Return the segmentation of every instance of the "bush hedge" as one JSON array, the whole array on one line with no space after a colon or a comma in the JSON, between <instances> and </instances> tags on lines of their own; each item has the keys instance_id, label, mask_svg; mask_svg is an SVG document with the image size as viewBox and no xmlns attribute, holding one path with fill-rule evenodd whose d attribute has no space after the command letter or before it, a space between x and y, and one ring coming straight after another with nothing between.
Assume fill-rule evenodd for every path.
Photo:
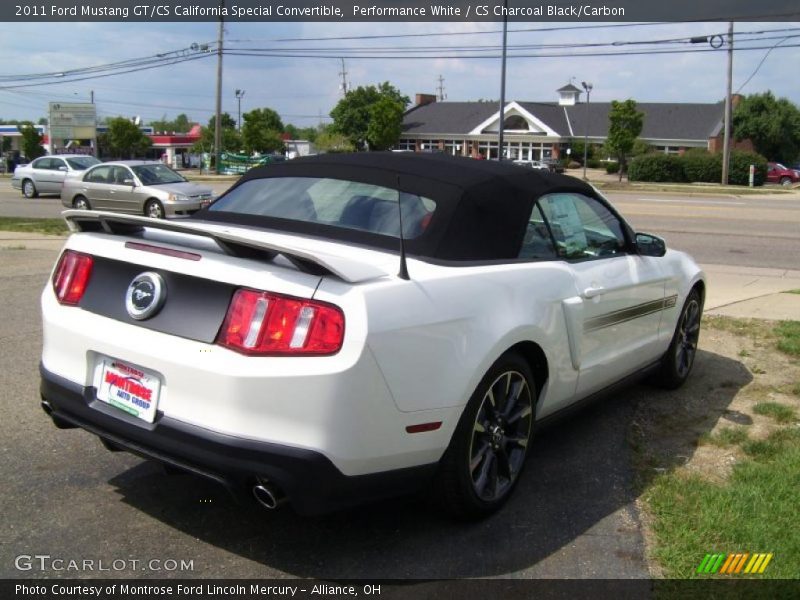
<instances>
[{"instance_id":1,"label":"bush hedge","mask_svg":"<svg viewBox=\"0 0 800 600\"><path fill-rule=\"evenodd\" d=\"M683 155L650 154L637 157L630 161L628 169L628 177L630 181L669 182L677 183L688 182L700 182L717 183L721 181L722 165L722 153L711 154L703 150L689 150ZM757 187L764 184L767 170L767 162L764 157L752 152L740 151L731 151L730 163L729 183L733 185L749 185L749 170L751 163L756 165L754 183Z\"/></svg>"},{"instance_id":2,"label":"bush hedge","mask_svg":"<svg viewBox=\"0 0 800 600\"><path fill-rule=\"evenodd\" d=\"M610 174L614 174L619 172L619 170L620 166L618 162L609 162L611 163L607 163L605 168L607 173Z\"/></svg>"},{"instance_id":3,"label":"bush hedge","mask_svg":"<svg viewBox=\"0 0 800 600\"><path fill-rule=\"evenodd\" d=\"M628 166L628 180L633 181L666 182L682 182L686 181L682 158L676 155L660 154L647 154L632 159Z\"/></svg>"},{"instance_id":4,"label":"bush hedge","mask_svg":"<svg viewBox=\"0 0 800 600\"><path fill-rule=\"evenodd\" d=\"M703 150L690 150L685 153L682 158L684 169L685 180L691 182L700 182L717 183L721 181L722 167L721 155L717 154L711 154Z\"/></svg>"}]
</instances>

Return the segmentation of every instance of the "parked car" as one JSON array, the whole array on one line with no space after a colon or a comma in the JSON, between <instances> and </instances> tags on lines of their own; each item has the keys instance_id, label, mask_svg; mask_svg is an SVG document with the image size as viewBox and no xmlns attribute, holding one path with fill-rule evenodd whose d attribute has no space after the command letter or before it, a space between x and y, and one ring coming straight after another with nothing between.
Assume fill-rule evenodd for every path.
<instances>
[{"instance_id":1,"label":"parked car","mask_svg":"<svg viewBox=\"0 0 800 600\"><path fill-rule=\"evenodd\" d=\"M555 159L547 159L542 161L545 166L553 173L562 174L565 172L565 168L561 162Z\"/></svg>"},{"instance_id":2,"label":"parked car","mask_svg":"<svg viewBox=\"0 0 800 600\"><path fill-rule=\"evenodd\" d=\"M210 187L189 182L181 175L161 162L137 161L119 161L99 164L82 173L66 178L61 191L61 198L63 206L85 210L93 209L142 214L154 218L163 218L167 216L189 215L208 205L214 196Z\"/></svg>"},{"instance_id":3,"label":"parked car","mask_svg":"<svg viewBox=\"0 0 800 600\"><path fill-rule=\"evenodd\" d=\"M785 167L783 164L775 162L768 162L767 178L766 179L768 183L779 183L780 185L787 186L800 182L800 173L796 170Z\"/></svg>"},{"instance_id":4,"label":"parked car","mask_svg":"<svg viewBox=\"0 0 800 600\"><path fill-rule=\"evenodd\" d=\"M424 488L436 494L453 515L476 518L498 509L508 499L529 459L533 430L582 402L601 397L618 384L649 374L671 389L688 378L696 355L705 289L704 275L689 255L666 248L662 239L634 231L598 191L577 179L500 163L434 154L370 153L314 156L252 170L208 207L185 219L163 221L99 211L65 211L73 231L43 292L42 406L59 428L80 427L98 436L110 450L125 450L216 480L272 509L286 500L300 513L313 514Z\"/></svg>"},{"instance_id":5,"label":"parked car","mask_svg":"<svg viewBox=\"0 0 800 600\"><path fill-rule=\"evenodd\" d=\"M514 160L512 163L518 166L534 169L541 170L550 170L548 166L543 164L539 161L533 160L523 160Z\"/></svg>"},{"instance_id":6,"label":"parked car","mask_svg":"<svg viewBox=\"0 0 800 600\"><path fill-rule=\"evenodd\" d=\"M62 183L68 174L80 173L92 166L101 163L98 159L90 155L64 154L39 157L28 164L17 166L13 174L11 183L13 188L20 189L25 197L34 198L41 194L60 194Z\"/></svg>"}]
</instances>

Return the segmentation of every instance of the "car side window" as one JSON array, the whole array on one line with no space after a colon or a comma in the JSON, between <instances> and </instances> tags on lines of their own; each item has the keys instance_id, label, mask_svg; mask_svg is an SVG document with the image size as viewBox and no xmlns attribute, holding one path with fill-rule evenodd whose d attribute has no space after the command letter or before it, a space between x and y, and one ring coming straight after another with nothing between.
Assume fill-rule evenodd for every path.
<instances>
[{"instance_id":1,"label":"car side window","mask_svg":"<svg viewBox=\"0 0 800 600\"><path fill-rule=\"evenodd\" d=\"M558 256L565 259L572 260L607 257L624 253L626 248L626 240L620 220L598 200L577 193L558 193L546 195L539 199L540 206L554 237Z\"/></svg>"},{"instance_id":2,"label":"car side window","mask_svg":"<svg viewBox=\"0 0 800 600\"><path fill-rule=\"evenodd\" d=\"M557 253L540 208L538 204L534 204L527 224L522 246L518 258L534 260L541 260L554 259L558 257Z\"/></svg>"},{"instance_id":3,"label":"car side window","mask_svg":"<svg viewBox=\"0 0 800 600\"><path fill-rule=\"evenodd\" d=\"M50 169L51 158L40 158L32 162L32 168L37 169Z\"/></svg>"},{"instance_id":4,"label":"car side window","mask_svg":"<svg viewBox=\"0 0 800 600\"><path fill-rule=\"evenodd\" d=\"M100 183L108 183L112 181L111 177L111 166L102 166L96 168L92 170L86 175L84 180L87 182Z\"/></svg>"},{"instance_id":5,"label":"car side window","mask_svg":"<svg viewBox=\"0 0 800 600\"><path fill-rule=\"evenodd\" d=\"M132 180L133 176L131 172L126 167L118 166L114 166L112 172L112 178L111 182L117 185L124 185L124 181L127 179Z\"/></svg>"},{"instance_id":6,"label":"car side window","mask_svg":"<svg viewBox=\"0 0 800 600\"><path fill-rule=\"evenodd\" d=\"M66 169L66 163L61 159L51 158L50 164L48 168L52 170L60 170L63 166L65 171Z\"/></svg>"}]
</instances>

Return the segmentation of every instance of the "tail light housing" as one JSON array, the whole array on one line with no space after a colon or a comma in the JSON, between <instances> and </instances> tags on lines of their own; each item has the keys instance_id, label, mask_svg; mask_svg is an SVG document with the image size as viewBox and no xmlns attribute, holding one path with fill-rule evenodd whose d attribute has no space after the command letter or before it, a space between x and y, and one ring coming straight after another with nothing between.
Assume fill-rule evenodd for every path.
<instances>
[{"instance_id":1,"label":"tail light housing","mask_svg":"<svg viewBox=\"0 0 800 600\"><path fill-rule=\"evenodd\" d=\"M330 355L340 351L343 342L345 322L342 310L331 304L243 288L235 291L216 343L242 354L259 356L312 355Z\"/></svg>"},{"instance_id":2,"label":"tail light housing","mask_svg":"<svg viewBox=\"0 0 800 600\"><path fill-rule=\"evenodd\" d=\"M91 275L93 264L93 258L89 255L70 250L66 250L61 256L54 273L52 281L54 291L60 304L74 306L79 303L85 292Z\"/></svg>"}]
</instances>

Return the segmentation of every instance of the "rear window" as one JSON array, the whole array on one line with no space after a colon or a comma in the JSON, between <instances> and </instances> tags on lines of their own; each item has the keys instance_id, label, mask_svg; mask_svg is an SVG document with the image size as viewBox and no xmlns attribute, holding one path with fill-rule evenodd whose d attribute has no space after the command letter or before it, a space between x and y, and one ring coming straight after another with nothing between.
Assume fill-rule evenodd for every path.
<instances>
[{"instance_id":1,"label":"rear window","mask_svg":"<svg viewBox=\"0 0 800 600\"><path fill-rule=\"evenodd\" d=\"M185 178L164 164L152 163L154 164L141 165L132 167L133 171L140 180L144 186L178 183L185 182Z\"/></svg>"},{"instance_id":2,"label":"rear window","mask_svg":"<svg viewBox=\"0 0 800 600\"><path fill-rule=\"evenodd\" d=\"M74 157L65 159L73 170L84 170L88 168L101 162L97 158L90 156L86 156L82 157Z\"/></svg>"},{"instance_id":3,"label":"rear window","mask_svg":"<svg viewBox=\"0 0 800 600\"><path fill-rule=\"evenodd\" d=\"M249 180L230 191L210 206L209 211L270 217L364 231L399 238L400 228L400 212L398 208L398 198L402 210L403 234L406 239L413 239L425 231L436 208L436 202L430 199L371 184L329 178L277 177Z\"/></svg>"}]
</instances>

